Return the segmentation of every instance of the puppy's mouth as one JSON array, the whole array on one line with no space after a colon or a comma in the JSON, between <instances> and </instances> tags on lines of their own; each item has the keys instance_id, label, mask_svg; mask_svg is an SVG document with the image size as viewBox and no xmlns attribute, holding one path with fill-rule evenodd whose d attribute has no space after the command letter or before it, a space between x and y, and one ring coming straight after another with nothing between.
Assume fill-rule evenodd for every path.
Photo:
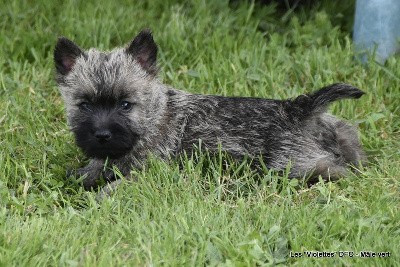
<instances>
[{"instance_id":1,"label":"puppy's mouth","mask_svg":"<svg viewBox=\"0 0 400 267\"><path fill-rule=\"evenodd\" d=\"M92 146L82 147L82 148L84 152L87 156L91 158L106 159L106 158L117 159L127 154L130 152L134 144L130 145L123 145L117 144L114 142L109 142L111 143L96 144L90 145Z\"/></svg>"},{"instance_id":2,"label":"puppy's mouth","mask_svg":"<svg viewBox=\"0 0 400 267\"><path fill-rule=\"evenodd\" d=\"M81 130L77 129L78 130L74 131L77 145L81 148L86 155L91 158L106 159L106 158L117 159L124 156L129 153L137 142L140 137L136 134L124 130L118 131L112 131L107 129L103 129L94 131Z\"/></svg>"}]
</instances>

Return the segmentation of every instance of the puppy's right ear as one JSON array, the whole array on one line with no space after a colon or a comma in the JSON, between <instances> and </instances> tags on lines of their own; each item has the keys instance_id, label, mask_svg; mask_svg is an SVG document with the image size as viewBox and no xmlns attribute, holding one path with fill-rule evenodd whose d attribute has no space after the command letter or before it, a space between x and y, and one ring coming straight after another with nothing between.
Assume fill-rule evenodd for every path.
<instances>
[{"instance_id":1,"label":"puppy's right ear","mask_svg":"<svg viewBox=\"0 0 400 267\"><path fill-rule=\"evenodd\" d=\"M67 75L72 69L75 64L77 58L81 56L84 53L82 49L73 42L68 39L64 37L60 37L56 45L54 52L54 60L57 74L62 75Z\"/></svg>"},{"instance_id":2,"label":"puppy's right ear","mask_svg":"<svg viewBox=\"0 0 400 267\"><path fill-rule=\"evenodd\" d=\"M157 46L149 29L145 29L140 32L132 41L126 49L126 52L134 58L145 71L151 75L155 76L157 72L157 66L156 62L157 58Z\"/></svg>"}]
</instances>

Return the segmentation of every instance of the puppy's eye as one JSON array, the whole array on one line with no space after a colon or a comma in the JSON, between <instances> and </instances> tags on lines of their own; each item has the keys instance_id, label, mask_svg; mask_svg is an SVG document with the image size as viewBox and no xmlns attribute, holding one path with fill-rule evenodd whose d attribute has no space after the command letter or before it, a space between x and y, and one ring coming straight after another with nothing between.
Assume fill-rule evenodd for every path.
<instances>
[{"instance_id":1,"label":"puppy's eye","mask_svg":"<svg viewBox=\"0 0 400 267\"><path fill-rule=\"evenodd\" d=\"M87 102L82 102L79 104L79 108L85 111L92 111L93 109L93 105L91 103Z\"/></svg>"},{"instance_id":2,"label":"puppy's eye","mask_svg":"<svg viewBox=\"0 0 400 267\"><path fill-rule=\"evenodd\" d=\"M132 109L133 103L126 101L121 101L119 104L120 109L124 111L130 111Z\"/></svg>"}]
</instances>

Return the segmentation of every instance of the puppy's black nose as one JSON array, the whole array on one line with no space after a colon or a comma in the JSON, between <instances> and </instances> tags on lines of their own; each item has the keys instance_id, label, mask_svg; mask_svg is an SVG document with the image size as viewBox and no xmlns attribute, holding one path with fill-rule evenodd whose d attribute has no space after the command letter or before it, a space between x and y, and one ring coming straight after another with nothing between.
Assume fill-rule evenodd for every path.
<instances>
[{"instance_id":1,"label":"puppy's black nose","mask_svg":"<svg viewBox=\"0 0 400 267\"><path fill-rule=\"evenodd\" d=\"M111 139L112 134L111 133L108 129L100 129L102 130L97 130L94 134L95 137L97 138L99 142L106 142L110 139Z\"/></svg>"}]
</instances>

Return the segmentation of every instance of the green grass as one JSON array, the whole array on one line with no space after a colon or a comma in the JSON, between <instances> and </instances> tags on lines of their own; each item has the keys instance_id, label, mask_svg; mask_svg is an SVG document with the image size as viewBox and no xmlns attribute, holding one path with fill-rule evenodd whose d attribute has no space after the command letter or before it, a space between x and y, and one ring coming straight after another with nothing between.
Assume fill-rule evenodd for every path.
<instances>
[{"instance_id":1,"label":"green grass","mask_svg":"<svg viewBox=\"0 0 400 267\"><path fill-rule=\"evenodd\" d=\"M1 1L0 44L0 266L142 266L163 265L260 266L281 263L286 265L393 266L400 261L400 156L399 152L400 128L400 60L393 56L383 67L370 61L366 67L354 62L350 29L353 4L340 5L321 0L315 8L285 14L269 6L262 7L244 3L230 7L226 1L140 1L117 4L112 1L61 1ZM66 179L65 170L82 166L87 160L76 147L66 125L63 104L54 81L52 51L58 36L67 36L86 48L93 47L108 49L126 44L144 27L150 27L159 46L160 79L175 87L196 93L277 98L292 97L338 81L347 82L365 90L367 94L359 100L347 100L333 105L330 111L338 116L359 124L362 143L368 154L370 163L359 176L351 175L336 183L320 183L310 188L305 187L266 171L261 182L256 182L247 166L236 163L226 173L219 158L205 169L201 162L185 161L182 171L175 162L170 164L153 159L147 169L135 172L139 182L129 184L125 182L115 194L101 202L95 202L96 192L83 192L78 182ZM331 258L290 258L290 251L354 251L390 252L390 258L335 257Z\"/></svg>"}]
</instances>

